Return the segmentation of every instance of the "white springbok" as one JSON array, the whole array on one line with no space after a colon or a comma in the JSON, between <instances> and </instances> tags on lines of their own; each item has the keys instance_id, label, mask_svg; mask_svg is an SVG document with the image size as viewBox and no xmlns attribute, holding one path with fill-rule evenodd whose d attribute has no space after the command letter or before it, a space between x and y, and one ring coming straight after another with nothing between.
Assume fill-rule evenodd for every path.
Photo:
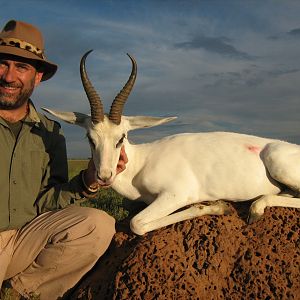
<instances>
[{"instance_id":1,"label":"white springbok","mask_svg":"<svg viewBox=\"0 0 300 300\"><path fill-rule=\"evenodd\" d=\"M278 206L300 208L300 199L296 198L300 190L300 146L281 141L242 134L222 132L200 133L186 133L169 136L150 143L134 145L129 143L127 136L128 131L136 129L154 126L171 121L174 117L163 118L139 116L122 116L123 107L135 82L137 71L136 61L129 55L132 63L132 69L131 74L126 84L114 100L108 115L104 114L100 98L93 87L87 75L85 67L85 60L90 51L81 58L80 67L82 82L91 106L91 116L76 112L62 112L45 109L49 113L67 122L81 126L86 129L95 165L98 181L101 185L110 186L120 194L132 200L141 200L149 204L146 208L131 219L131 230L138 235L142 235L150 231L184 220L204 215L219 215L228 213L228 206L220 199L237 202L254 199L249 215L249 223L253 222L263 215L266 206ZM124 145L129 160L125 171L116 176L116 168L122 144ZM205 201L213 202L209 205L198 204Z\"/></svg>"}]
</instances>

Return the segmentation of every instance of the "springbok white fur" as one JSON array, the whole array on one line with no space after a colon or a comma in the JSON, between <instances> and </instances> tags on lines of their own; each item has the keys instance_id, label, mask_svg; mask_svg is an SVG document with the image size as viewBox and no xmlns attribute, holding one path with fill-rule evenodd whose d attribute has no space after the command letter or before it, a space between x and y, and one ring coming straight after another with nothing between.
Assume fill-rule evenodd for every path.
<instances>
[{"instance_id":1,"label":"springbok white fur","mask_svg":"<svg viewBox=\"0 0 300 300\"><path fill-rule=\"evenodd\" d=\"M300 208L300 198L296 198L300 190L300 146L277 140L229 132L187 133L169 136L150 143L134 145L127 140L128 131L140 128L151 127L171 121L175 117L161 118L138 116L122 116L119 126L111 121L107 115L103 115L103 120L96 124L91 121L91 117L82 113L62 112L45 109L49 113L69 123L75 124L85 128L90 142L98 180L101 185L109 185L120 194L131 200L141 200L149 204L146 208L131 219L131 230L138 235L142 235L150 231L181 221L204 215L216 215L227 214L229 210L225 203L218 200L227 200L237 202L254 199L249 212L249 223L253 222L262 216L267 206L276 206ZM128 159L125 171L116 176L116 167L120 153L120 149L124 144ZM210 205L202 205L205 200L213 203Z\"/></svg>"}]
</instances>

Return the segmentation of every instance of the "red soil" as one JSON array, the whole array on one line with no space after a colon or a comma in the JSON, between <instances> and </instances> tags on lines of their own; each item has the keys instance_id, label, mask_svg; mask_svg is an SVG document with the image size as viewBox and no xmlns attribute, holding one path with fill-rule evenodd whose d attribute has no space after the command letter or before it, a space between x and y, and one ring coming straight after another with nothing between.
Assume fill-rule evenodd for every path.
<instances>
[{"instance_id":1,"label":"red soil","mask_svg":"<svg viewBox=\"0 0 300 300\"><path fill-rule=\"evenodd\" d=\"M226 299L230 300L251 299L300 299L300 211L296 209L282 208L267 208L262 219L251 225L246 224L246 215L249 207L247 203L231 205L232 214L227 216L206 216L175 224L139 237L130 232L127 221L118 225L118 231L113 240L110 247L94 268L65 299L185 299Z\"/></svg>"}]
</instances>

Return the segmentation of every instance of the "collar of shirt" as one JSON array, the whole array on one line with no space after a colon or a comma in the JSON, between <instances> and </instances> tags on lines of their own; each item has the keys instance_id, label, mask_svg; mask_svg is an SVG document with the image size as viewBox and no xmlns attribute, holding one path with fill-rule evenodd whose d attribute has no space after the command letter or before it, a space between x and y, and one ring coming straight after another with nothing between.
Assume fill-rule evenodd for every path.
<instances>
[{"instance_id":1,"label":"collar of shirt","mask_svg":"<svg viewBox=\"0 0 300 300\"><path fill-rule=\"evenodd\" d=\"M39 117L35 107L31 99L29 99L28 106L28 113L24 119L23 120L24 123L29 125L39 127L39 125L41 121ZM8 127L7 123L6 122L3 118L0 117L0 124L6 127Z\"/></svg>"}]
</instances>

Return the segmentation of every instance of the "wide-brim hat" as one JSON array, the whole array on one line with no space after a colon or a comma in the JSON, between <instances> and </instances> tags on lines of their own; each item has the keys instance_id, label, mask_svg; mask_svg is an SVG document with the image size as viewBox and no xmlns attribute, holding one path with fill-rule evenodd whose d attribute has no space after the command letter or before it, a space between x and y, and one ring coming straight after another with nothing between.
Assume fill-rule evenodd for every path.
<instances>
[{"instance_id":1,"label":"wide-brim hat","mask_svg":"<svg viewBox=\"0 0 300 300\"><path fill-rule=\"evenodd\" d=\"M44 42L43 37L39 29L32 25L24 22L14 20L10 20L4 27L0 35L0 54L9 54L28 59L36 60L42 65L43 75L41 80L44 81L50 79L55 73L57 69L57 65L54 64L47 60L44 53Z\"/></svg>"}]
</instances>

